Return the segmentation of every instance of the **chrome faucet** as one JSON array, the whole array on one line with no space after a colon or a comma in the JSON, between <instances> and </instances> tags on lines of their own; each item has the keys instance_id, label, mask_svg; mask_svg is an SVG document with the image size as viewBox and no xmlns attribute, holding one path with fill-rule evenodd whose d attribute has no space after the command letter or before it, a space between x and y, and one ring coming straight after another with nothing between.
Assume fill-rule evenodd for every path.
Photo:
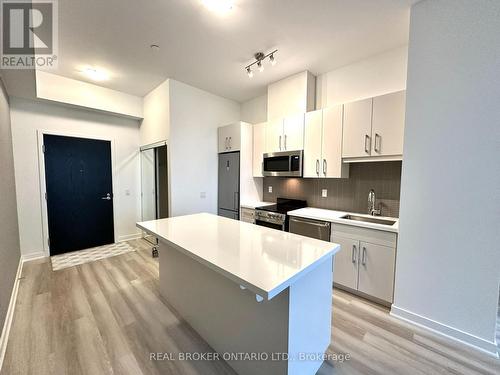
<instances>
[{"instance_id":1,"label":"chrome faucet","mask_svg":"<svg viewBox=\"0 0 500 375\"><path fill-rule=\"evenodd\" d=\"M372 188L369 192L368 197L368 213L373 216L382 214L380 209L375 209L375 200L376 202L375 192Z\"/></svg>"}]
</instances>

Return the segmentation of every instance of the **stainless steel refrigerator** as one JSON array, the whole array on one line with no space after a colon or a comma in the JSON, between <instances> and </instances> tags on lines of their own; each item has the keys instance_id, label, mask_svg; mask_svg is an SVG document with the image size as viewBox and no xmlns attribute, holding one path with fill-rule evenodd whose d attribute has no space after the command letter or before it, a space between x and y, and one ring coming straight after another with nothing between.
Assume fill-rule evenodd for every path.
<instances>
[{"instance_id":1,"label":"stainless steel refrigerator","mask_svg":"<svg viewBox=\"0 0 500 375\"><path fill-rule=\"evenodd\" d=\"M234 219L239 221L240 189L240 152L232 152L230 153L223 153L219 154L218 187L218 215Z\"/></svg>"}]
</instances>

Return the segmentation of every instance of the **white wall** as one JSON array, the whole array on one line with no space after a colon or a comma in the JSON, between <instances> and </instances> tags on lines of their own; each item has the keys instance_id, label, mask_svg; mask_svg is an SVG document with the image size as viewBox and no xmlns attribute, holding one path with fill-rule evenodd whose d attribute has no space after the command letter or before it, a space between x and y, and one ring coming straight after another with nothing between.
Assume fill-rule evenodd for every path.
<instances>
[{"instance_id":1,"label":"white wall","mask_svg":"<svg viewBox=\"0 0 500 375\"><path fill-rule=\"evenodd\" d=\"M11 133L9 100L3 82L3 78L0 76L0 193L0 367L5 347L2 343L6 343L6 336L7 332L3 330L6 320L8 308L11 301L12 291L16 279L16 275L20 259L20 253L19 236L17 216L16 193Z\"/></svg>"},{"instance_id":2,"label":"white wall","mask_svg":"<svg viewBox=\"0 0 500 375\"><path fill-rule=\"evenodd\" d=\"M217 213L217 178L218 166L217 143L217 128L240 120L240 104L234 101L223 98L174 80L170 80L170 135L169 139L171 212L172 216L201 212ZM206 198L199 197L201 192L206 192Z\"/></svg>"},{"instance_id":3,"label":"white wall","mask_svg":"<svg viewBox=\"0 0 500 375\"><path fill-rule=\"evenodd\" d=\"M443 0L435 1L427 0L414 5L411 12L405 138L404 142L405 156L403 164L399 239L393 313L490 351L496 351L494 337L500 277L500 169L499 165L500 135L500 46L498 37L500 33L500 1Z\"/></svg>"},{"instance_id":4,"label":"white wall","mask_svg":"<svg viewBox=\"0 0 500 375\"><path fill-rule=\"evenodd\" d=\"M37 98L95 110L117 114L138 119L143 118L143 98L84 82L41 71L36 71L36 92Z\"/></svg>"},{"instance_id":5,"label":"white wall","mask_svg":"<svg viewBox=\"0 0 500 375\"><path fill-rule=\"evenodd\" d=\"M243 121L252 124L261 123L267 121L267 94L266 94L241 103L241 121Z\"/></svg>"},{"instance_id":6,"label":"white wall","mask_svg":"<svg viewBox=\"0 0 500 375\"><path fill-rule=\"evenodd\" d=\"M113 138L115 147L114 162L114 208L116 212L115 234L117 241L133 237L138 233L134 223L140 219L140 184L139 151L139 130L138 121L91 111L65 107L50 103L11 98L11 117L15 174L16 180L21 253L25 256L41 255L45 243L42 233L42 221L39 176L37 133L38 129L56 132L71 133L92 137ZM125 194L126 189L130 191L130 196Z\"/></svg>"},{"instance_id":7,"label":"white wall","mask_svg":"<svg viewBox=\"0 0 500 375\"><path fill-rule=\"evenodd\" d=\"M407 65L407 47L403 46L343 67L334 70L317 76L316 83L316 108L318 109L330 107L334 105L384 94L391 92L403 90L406 88Z\"/></svg>"},{"instance_id":8,"label":"white wall","mask_svg":"<svg viewBox=\"0 0 500 375\"><path fill-rule=\"evenodd\" d=\"M169 136L170 126L169 99L169 80L166 80L144 97L144 118L141 123L140 128L141 145L147 145L167 140Z\"/></svg>"}]
</instances>

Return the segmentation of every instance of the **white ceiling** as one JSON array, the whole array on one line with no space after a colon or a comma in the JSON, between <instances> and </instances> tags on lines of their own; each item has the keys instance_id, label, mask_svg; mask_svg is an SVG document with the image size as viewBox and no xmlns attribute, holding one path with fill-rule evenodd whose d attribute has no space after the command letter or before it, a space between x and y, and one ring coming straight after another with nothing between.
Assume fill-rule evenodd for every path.
<instances>
[{"instance_id":1,"label":"white ceiling","mask_svg":"<svg viewBox=\"0 0 500 375\"><path fill-rule=\"evenodd\" d=\"M89 65L108 70L112 78L98 85L137 95L143 96L167 78L172 78L237 101L244 101L264 93L266 85L297 72L307 70L319 74L392 48L408 44L409 8L417 0L234 0L235 7L225 15L214 13L204 7L201 0L59 0L59 69L53 73L81 80L86 80L79 70L82 65ZM247 77L243 67L251 62L253 54L258 51L267 52L275 48L279 49L276 66L266 65L263 73L255 72L253 80ZM160 52L150 50L150 44L160 44Z\"/></svg>"}]
</instances>

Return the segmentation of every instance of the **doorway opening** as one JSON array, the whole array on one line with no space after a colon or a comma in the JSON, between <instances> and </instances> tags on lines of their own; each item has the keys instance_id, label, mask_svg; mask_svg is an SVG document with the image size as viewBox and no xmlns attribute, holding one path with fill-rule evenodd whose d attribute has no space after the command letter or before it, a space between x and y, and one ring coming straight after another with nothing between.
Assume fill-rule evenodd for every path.
<instances>
[{"instance_id":1,"label":"doorway opening","mask_svg":"<svg viewBox=\"0 0 500 375\"><path fill-rule=\"evenodd\" d=\"M43 142L47 214L50 256L114 243L114 219L111 145L109 141L48 134L43 134Z\"/></svg>"},{"instance_id":2,"label":"doorway opening","mask_svg":"<svg viewBox=\"0 0 500 375\"><path fill-rule=\"evenodd\" d=\"M146 221L160 219L169 217L168 183L167 150L166 141L148 146L141 147L141 205L142 221ZM153 255L156 256L156 246L158 242L156 237L143 232L143 238L153 245Z\"/></svg>"}]
</instances>

